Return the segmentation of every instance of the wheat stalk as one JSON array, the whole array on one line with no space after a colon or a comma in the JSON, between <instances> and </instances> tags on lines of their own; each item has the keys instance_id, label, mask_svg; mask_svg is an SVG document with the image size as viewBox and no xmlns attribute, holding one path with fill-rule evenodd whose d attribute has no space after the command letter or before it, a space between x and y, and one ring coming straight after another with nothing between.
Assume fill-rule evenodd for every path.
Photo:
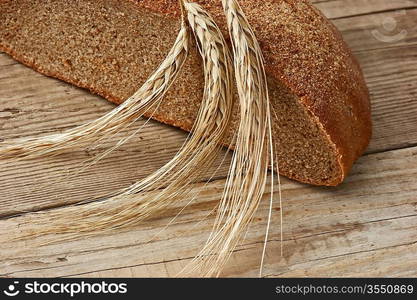
<instances>
[{"instance_id":1,"label":"wheat stalk","mask_svg":"<svg viewBox=\"0 0 417 300\"><path fill-rule=\"evenodd\" d=\"M79 206L72 206L52 212L47 213L48 223L43 217L43 213L38 213L31 220L31 229L23 234L24 238L54 233L68 233L67 239L79 238L81 233L88 235L115 229L124 228L136 225L145 219L154 215L179 198L184 196L190 184L200 173L205 171L214 161L221 149L220 145L224 138L229 125L233 104L233 81L231 59L226 43L220 31L210 16L196 4L185 3L185 10L187 14L189 25L193 31L203 60L205 83L203 100L195 123L190 138L172 160L153 174L126 189L119 195L104 201L90 203ZM157 190L140 196L130 196L140 192Z\"/></svg>"},{"instance_id":2,"label":"wheat stalk","mask_svg":"<svg viewBox=\"0 0 417 300\"><path fill-rule=\"evenodd\" d=\"M238 243L242 234L249 225L266 189L268 169L269 165L273 166L273 152L271 126L271 117L266 77L263 64L262 52L248 21L236 0L222 0L223 7L226 15L234 53L234 65L241 110L241 116L235 150L225 188L215 221L212 233L203 248L197 256L183 271L180 275L196 273L205 276L218 276Z\"/></svg>"},{"instance_id":3,"label":"wheat stalk","mask_svg":"<svg viewBox=\"0 0 417 300\"><path fill-rule=\"evenodd\" d=\"M55 155L69 149L92 143L115 134L128 126L141 117L153 106L158 104L162 99L171 85L173 84L188 55L189 47L189 32L187 26L183 20L179 33L173 46L165 59L152 75L146 81L138 91L137 91L122 104L103 116L93 121L58 134L34 138L27 138L1 143L0 154L0 159L33 159L39 157ZM116 146L120 146L123 142L119 142Z\"/></svg>"}]
</instances>

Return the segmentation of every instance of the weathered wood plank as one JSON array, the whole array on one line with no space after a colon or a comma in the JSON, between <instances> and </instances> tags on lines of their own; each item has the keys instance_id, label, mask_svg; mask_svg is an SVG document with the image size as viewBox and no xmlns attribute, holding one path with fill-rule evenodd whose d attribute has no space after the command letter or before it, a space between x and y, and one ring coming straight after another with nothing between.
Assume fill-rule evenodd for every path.
<instances>
[{"instance_id":1,"label":"weathered wood plank","mask_svg":"<svg viewBox=\"0 0 417 300\"><path fill-rule=\"evenodd\" d=\"M377 49L384 49L396 47L405 47L417 44L417 9L410 9L408 10L378 13L364 16L358 16L335 20L332 21L341 32L345 40L355 53Z\"/></svg>"},{"instance_id":2,"label":"weathered wood plank","mask_svg":"<svg viewBox=\"0 0 417 300\"><path fill-rule=\"evenodd\" d=\"M417 2L414 0L397 0L393 1L381 0L324 0L312 0L311 2L326 15L327 18L332 19L344 18L353 16L374 14L380 12L396 10L400 10L417 7Z\"/></svg>"},{"instance_id":3,"label":"weathered wood plank","mask_svg":"<svg viewBox=\"0 0 417 300\"><path fill-rule=\"evenodd\" d=\"M371 96L373 124L374 134L367 152L370 153L405 147L417 144L417 45L399 49L393 48L374 50L358 53L357 56L362 66Z\"/></svg>"},{"instance_id":4,"label":"weathered wood plank","mask_svg":"<svg viewBox=\"0 0 417 300\"><path fill-rule=\"evenodd\" d=\"M417 241L417 184L415 180L417 173L417 147L369 155L362 158L356 166L353 174L346 183L336 189L326 188L316 188L284 180L284 256L280 258L280 236L278 203L275 203L265 268L265 275L300 276L357 276L361 274L376 276L399 276L416 274L415 263L417 256L414 245ZM173 276L195 254L210 232L212 217L202 220L214 206L221 192L223 179L209 183L208 189L198 185L194 191L202 191L201 195L175 222L156 238L149 242L175 215L174 209L164 218L155 219L135 229L110 235L59 244L39 248L34 245L42 239L16 243L7 242L15 234L17 225L21 230L30 219L28 215L0 221L0 275L5 276L67 276L90 275L93 271L105 276L117 276L118 272L132 272L132 276ZM224 276L256 276L260 257L268 207L267 195L244 241L237 250L225 272ZM411 261L407 264L391 256L399 252ZM373 268L377 259L380 269ZM187 200L177 204L179 209ZM353 262L357 262L355 269Z\"/></svg>"},{"instance_id":5,"label":"weathered wood plank","mask_svg":"<svg viewBox=\"0 0 417 300\"><path fill-rule=\"evenodd\" d=\"M417 241L395 246L388 246L373 250L365 250L352 253L337 255L333 257L324 257L314 258L306 262L302 262L291 265L287 263L268 263L264 272L265 277L388 277L417 277L417 261L416 257L417 245ZM141 265L122 268L108 269L96 272L89 273L85 273L75 276L88 277L147 277L150 273L154 276L173 276L184 266L184 261L175 260L151 265ZM244 274L241 266L247 264L248 258L259 257L259 248L236 252L232 260L233 265L228 266L229 273L224 276L240 277L256 276L257 261L251 263ZM273 249L268 252L268 259L271 260L279 256L279 246L273 240L274 245L268 244ZM381 234L386 237L386 234L395 234L395 232L385 231ZM311 239L306 242L313 244L317 241ZM391 223L384 229L389 229L394 225ZM327 248L322 247L319 251L327 251ZM294 241L297 248L301 243ZM346 238L357 238L357 236L349 236ZM333 238L335 243L339 242L337 238ZM325 239L329 240L331 239L328 235ZM293 249L288 249L285 251L290 251Z\"/></svg>"}]
</instances>

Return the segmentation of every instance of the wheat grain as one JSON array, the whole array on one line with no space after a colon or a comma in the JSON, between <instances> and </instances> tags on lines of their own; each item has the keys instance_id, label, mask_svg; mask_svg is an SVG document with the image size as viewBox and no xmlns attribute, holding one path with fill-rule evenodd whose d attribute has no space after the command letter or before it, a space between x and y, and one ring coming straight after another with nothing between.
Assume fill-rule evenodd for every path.
<instances>
[{"instance_id":1,"label":"wheat grain","mask_svg":"<svg viewBox=\"0 0 417 300\"><path fill-rule=\"evenodd\" d=\"M236 246L242 234L250 223L258 207L266 188L269 163L273 166L273 152L271 128L271 118L266 78L261 50L248 21L238 3L234 0L223 0L222 4L225 12L234 51L234 65L241 110L240 121L235 149L225 188L211 235L197 257L185 268L181 274L197 274L205 276L219 276L232 251Z\"/></svg>"},{"instance_id":2,"label":"wheat grain","mask_svg":"<svg viewBox=\"0 0 417 300\"><path fill-rule=\"evenodd\" d=\"M220 31L210 16L197 5L186 2L185 7L189 24L193 31L203 60L205 83L203 100L189 140L184 145L174 158L155 173L126 189L119 195L105 201L89 203L82 206L73 206L48 213L48 223L43 218L43 213L37 214L36 218L31 220L31 228L29 232L23 233L24 237L37 236L52 233L69 233L66 238L79 238L81 233L88 235L136 225L143 220L156 214L177 199L179 195L184 196L190 184L200 173L205 171L214 161L221 149L220 144L223 140L229 125L233 104L233 81L231 59L226 43ZM139 197L131 195L141 192L157 190L156 192L146 193Z\"/></svg>"}]
</instances>

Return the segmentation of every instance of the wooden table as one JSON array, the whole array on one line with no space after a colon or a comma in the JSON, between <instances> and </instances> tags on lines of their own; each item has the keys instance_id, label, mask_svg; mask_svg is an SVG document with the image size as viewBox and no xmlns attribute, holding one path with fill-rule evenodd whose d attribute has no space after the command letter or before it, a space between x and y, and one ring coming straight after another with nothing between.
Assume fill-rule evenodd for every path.
<instances>
[{"instance_id":1,"label":"wooden table","mask_svg":"<svg viewBox=\"0 0 417 300\"><path fill-rule=\"evenodd\" d=\"M314 187L283 179L284 215L283 257L280 253L279 205L275 202L264 271L265 276L417 276L417 0L318 0L314 3L336 24L360 61L372 96L374 127L374 137L366 155L361 158L344 184L336 188ZM0 276L109 276L113 277L174 276L197 252L209 233L213 219L206 216L215 206L220 197L227 169L226 163L208 184L196 183L193 188L200 193L197 200L182 213L171 226L161 231L179 210L171 209L162 216L132 230L40 247L38 240L11 242L18 229L27 226L28 212L43 211L47 215L52 210L59 210L72 203L92 198L126 186L145 176L172 157L184 140L184 132L151 121L142 133L97 165L79 176L65 180L58 176L101 150L80 150L58 158L14 163L0 162ZM96 118L112 108L111 104L82 90L57 80L45 77L17 63L6 55L0 53L0 129L2 139L39 135L63 130ZM245 238L236 250L224 272L223 276L257 276L260 261L268 209L267 196Z\"/></svg>"}]
</instances>

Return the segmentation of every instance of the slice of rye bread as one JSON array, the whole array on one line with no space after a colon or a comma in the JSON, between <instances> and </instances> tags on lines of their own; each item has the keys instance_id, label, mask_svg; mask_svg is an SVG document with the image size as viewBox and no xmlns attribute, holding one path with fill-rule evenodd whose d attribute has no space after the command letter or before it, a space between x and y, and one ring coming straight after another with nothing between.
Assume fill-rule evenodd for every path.
<instances>
[{"instance_id":1,"label":"slice of rye bread","mask_svg":"<svg viewBox=\"0 0 417 300\"><path fill-rule=\"evenodd\" d=\"M336 28L316 9L306 0L241 0L240 3L254 29L265 56L270 95L273 109L273 137L282 174L299 181L317 185L338 185L344 180L356 159L362 154L369 142L371 134L370 102L367 88L359 66ZM42 73L90 90L117 104L122 102L137 90L164 58L175 40L179 27L180 12L177 0L75 0L0 0L0 49L19 61ZM152 118L164 123L190 131L201 102L204 82L201 61L194 46L190 56L181 74ZM220 0L197 1L213 15L227 38L228 36ZM239 117L238 100L236 102L231 129L225 144L230 145L231 137L236 130Z\"/></svg>"}]
</instances>

